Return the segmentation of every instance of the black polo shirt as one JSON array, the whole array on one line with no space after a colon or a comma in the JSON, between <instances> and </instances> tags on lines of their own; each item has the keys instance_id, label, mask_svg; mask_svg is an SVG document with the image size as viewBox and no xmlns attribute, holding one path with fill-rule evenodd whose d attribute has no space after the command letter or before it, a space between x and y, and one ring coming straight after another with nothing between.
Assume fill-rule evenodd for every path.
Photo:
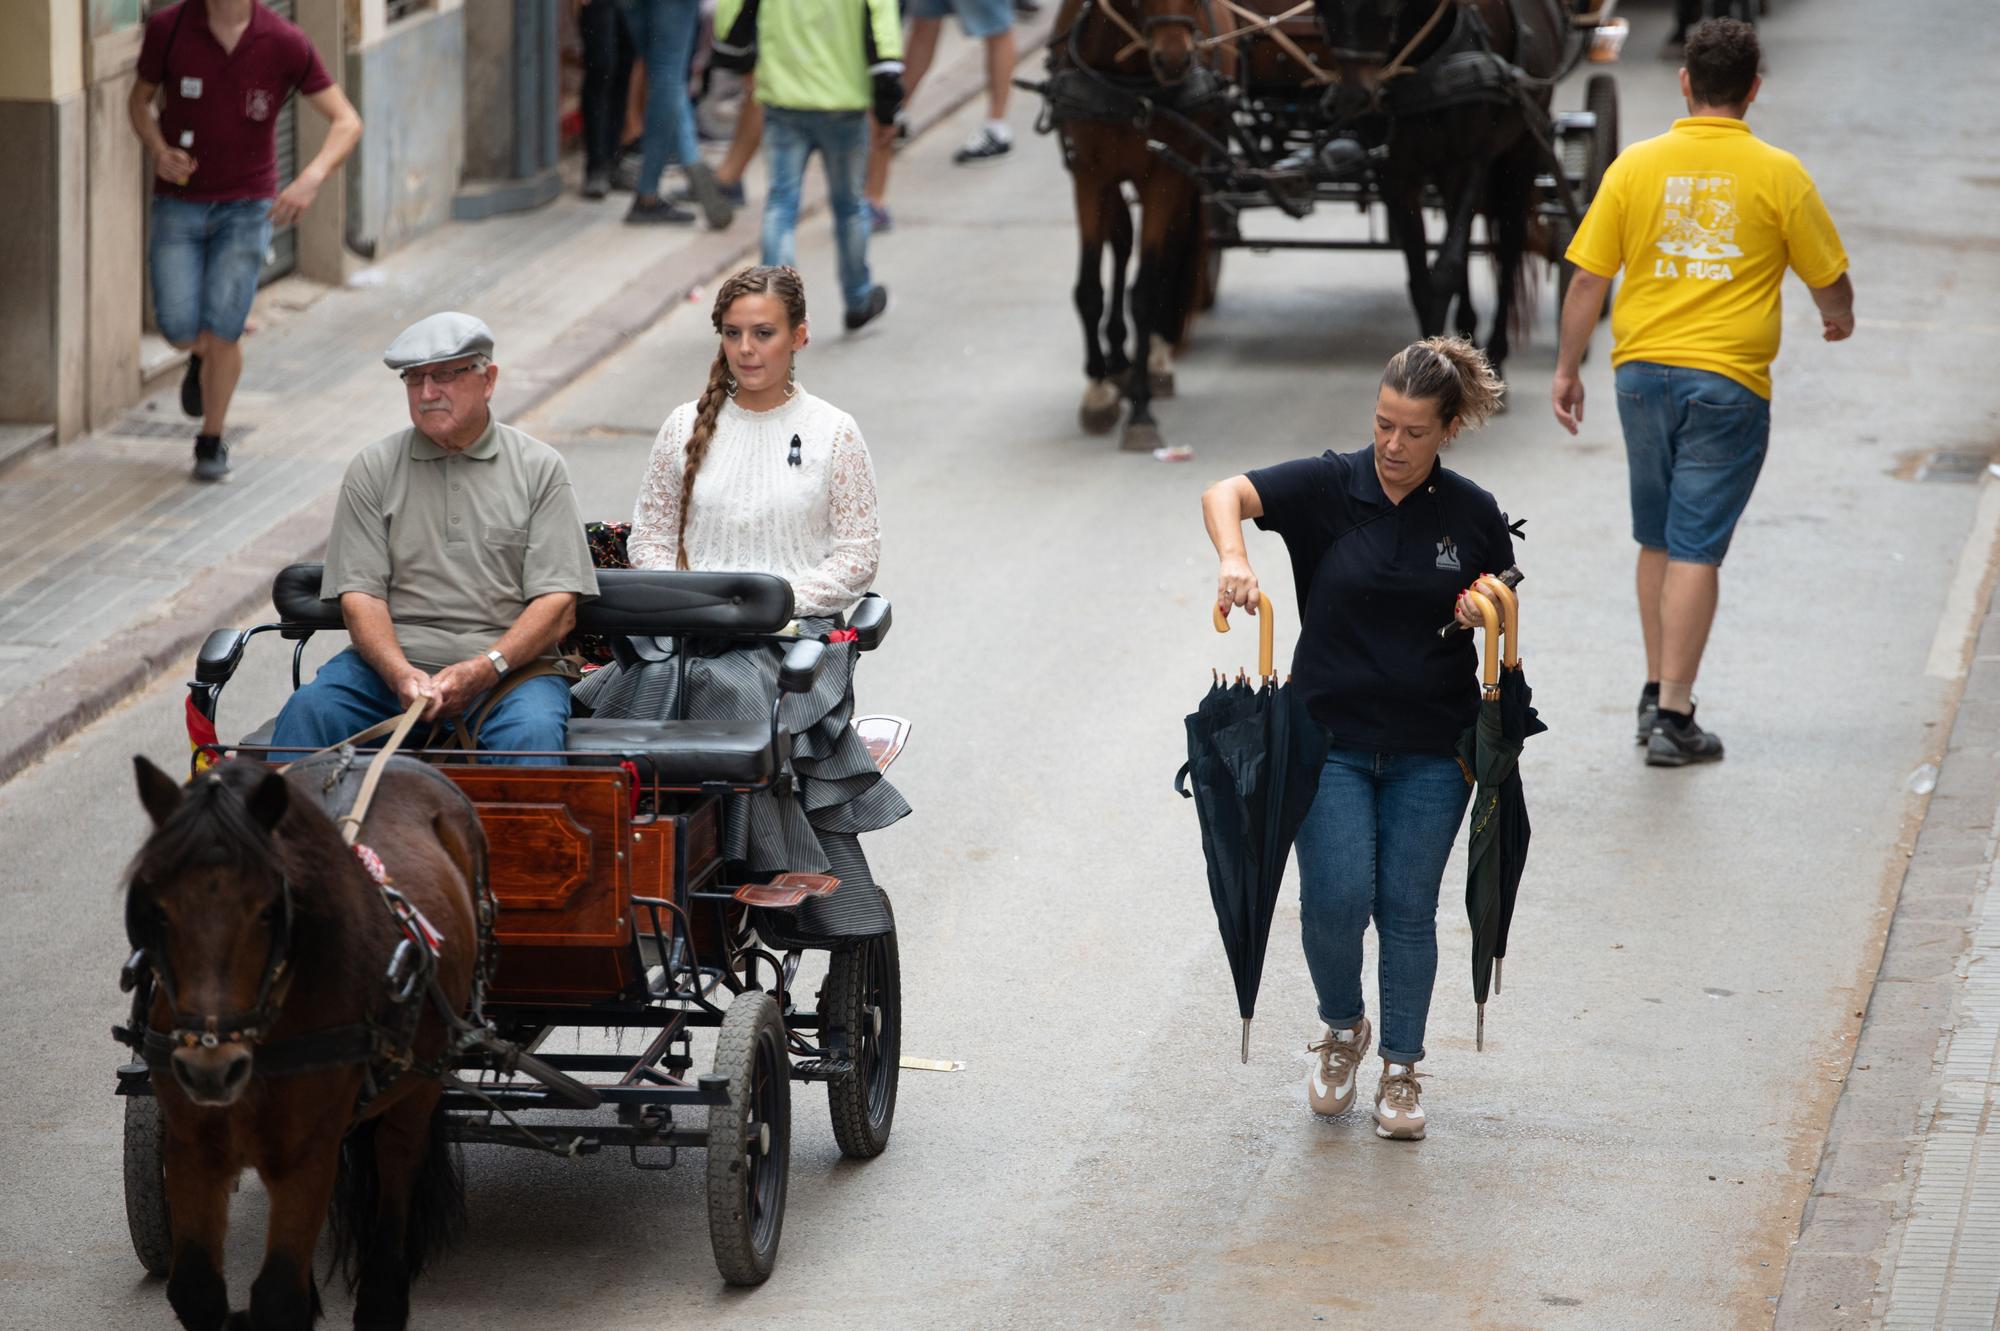
<instances>
[{"instance_id":1,"label":"black polo shirt","mask_svg":"<svg viewBox=\"0 0 2000 1331\"><path fill-rule=\"evenodd\" d=\"M1483 573L1501 573L1515 562L1506 519L1489 492L1440 465L1398 505L1391 504L1379 483L1371 448L1292 461L1247 473L1265 510L1256 525L1286 540L1304 621L1292 666L1292 681L1337 747L1375 752L1449 754L1476 714L1478 658L1473 633L1439 638L1436 630L1452 618L1458 595Z\"/></svg>"}]
</instances>

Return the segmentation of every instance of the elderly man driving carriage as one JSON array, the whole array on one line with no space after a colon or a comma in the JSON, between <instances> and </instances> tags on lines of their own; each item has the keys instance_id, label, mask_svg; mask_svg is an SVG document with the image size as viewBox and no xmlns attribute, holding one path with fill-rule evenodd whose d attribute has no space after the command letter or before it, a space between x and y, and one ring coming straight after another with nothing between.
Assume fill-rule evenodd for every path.
<instances>
[{"instance_id":1,"label":"elderly man driving carriage","mask_svg":"<svg viewBox=\"0 0 2000 1331\"><path fill-rule=\"evenodd\" d=\"M321 595L338 601L353 644L329 660L284 706L270 742L277 749L320 749L405 710L419 697L429 700L420 718L489 749L550 755L520 761L559 763L569 715L569 686L553 655L582 598L596 595L594 569L563 457L548 445L493 419L489 406L498 377L490 329L474 316L446 311L421 320L400 334L383 358L404 382L412 425L363 449L347 467L328 544Z\"/></svg>"}]
</instances>

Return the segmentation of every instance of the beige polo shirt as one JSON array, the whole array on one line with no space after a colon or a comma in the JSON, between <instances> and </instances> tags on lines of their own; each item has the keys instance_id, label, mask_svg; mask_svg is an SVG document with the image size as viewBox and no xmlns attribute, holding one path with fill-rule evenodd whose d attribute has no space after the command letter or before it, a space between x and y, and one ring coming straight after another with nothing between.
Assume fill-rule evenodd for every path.
<instances>
[{"instance_id":1,"label":"beige polo shirt","mask_svg":"<svg viewBox=\"0 0 2000 1331\"><path fill-rule=\"evenodd\" d=\"M593 564L564 460L556 450L513 427L494 422L470 448L451 455L411 427L362 449L346 470L327 551L321 594L327 599L354 591L385 599L404 654L417 666L433 671L488 651L534 598L554 592L596 595Z\"/></svg>"}]
</instances>

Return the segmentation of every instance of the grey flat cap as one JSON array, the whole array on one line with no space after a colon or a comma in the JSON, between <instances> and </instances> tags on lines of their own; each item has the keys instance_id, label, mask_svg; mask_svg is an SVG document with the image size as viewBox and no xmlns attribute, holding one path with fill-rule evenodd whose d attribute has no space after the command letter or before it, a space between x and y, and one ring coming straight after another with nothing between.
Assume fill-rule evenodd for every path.
<instances>
[{"instance_id":1,"label":"grey flat cap","mask_svg":"<svg viewBox=\"0 0 2000 1331\"><path fill-rule=\"evenodd\" d=\"M411 325L395 339L384 354L384 364L396 371L475 355L492 356L495 338L488 326L476 316L458 312L441 312L427 317Z\"/></svg>"}]
</instances>

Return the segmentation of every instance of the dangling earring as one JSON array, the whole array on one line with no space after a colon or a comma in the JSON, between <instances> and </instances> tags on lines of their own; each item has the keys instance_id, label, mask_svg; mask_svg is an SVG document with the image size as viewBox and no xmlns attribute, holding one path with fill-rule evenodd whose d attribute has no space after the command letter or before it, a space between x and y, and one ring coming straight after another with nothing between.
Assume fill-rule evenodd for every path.
<instances>
[{"instance_id":1,"label":"dangling earring","mask_svg":"<svg viewBox=\"0 0 2000 1331\"><path fill-rule=\"evenodd\" d=\"M727 396L733 399L737 396L739 385L737 380L732 376L725 376L725 392Z\"/></svg>"},{"instance_id":2,"label":"dangling earring","mask_svg":"<svg viewBox=\"0 0 2000 1331\"><path fill-rule=\"evenodd\" d=\"M796 370L796 356L788 366L788 372L786 396L788 400L797 393L798 389Z\"/></svg>"}]
</instances>

